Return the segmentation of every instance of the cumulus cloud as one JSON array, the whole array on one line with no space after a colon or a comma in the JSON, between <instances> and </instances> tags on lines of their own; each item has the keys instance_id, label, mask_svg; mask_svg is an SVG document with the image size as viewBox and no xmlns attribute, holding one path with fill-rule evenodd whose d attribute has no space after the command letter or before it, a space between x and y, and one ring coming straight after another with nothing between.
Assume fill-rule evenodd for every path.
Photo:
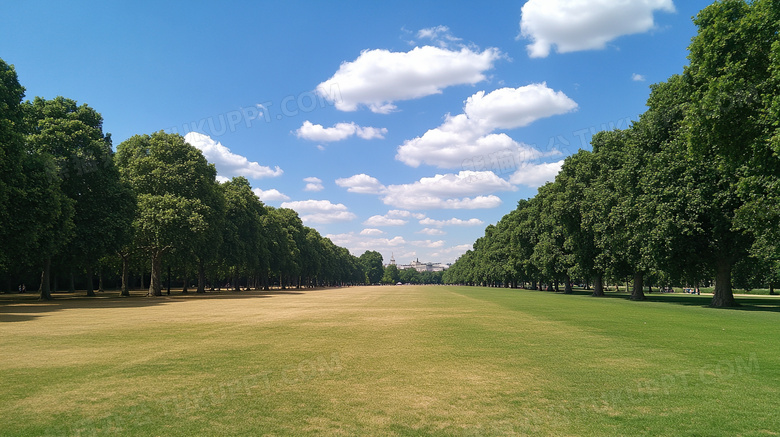
<instances>
[{"instance_id":1,"label":"cumulus cloud","mask_svg":"<svg viewBox=\"0 0 780 437\"><path fill-rule=\"evenodd\" d=\"M364 194L380 194L387 188L380 183L378 179L365 174L358 174L347 178L340 178L335 181L338 186L345 188L350 192Z\"/></svg>"},{"instance_id":2,"label":"cumulus cloud","mask_svg":"<svg viewBox=\"0 0 780 437\"><path fill-rule=\"evenodd\" d=\"M320 191L324 189L324 187L322 184L322 180L318 178L314 177L309 177L302 179L307 183L303 191L316 192Z\"/></svg>"},{"instance_id":3,"label":"cumulus cloud","mask_svg":"<svg viewBox=\"0 0 780 437\"><path fill-rule=\"evenodd\" d=\"M387 187L382 200L385 204L410 210L429 209L466 209L493 208L498 206L503 202L496 196L487 194L502 191L512 191L516 189L508 182L498 177L492 172L461 171L457 174L438 174L433 177L423 178L411 184L391 185Z\"/></svg>"},{"instance_id":4,"label":"cumulus cloud","mask_svg":"<svg viewBox=\"0 0 780 437\"><path fill-rule=\"evenodd\" d=\"M290 200L290 197L282 193L275 189L265 190L259 188L255 188L252 190L260 200L265 202L270 201L285 201Z\"/></svg>"},{"instance_id":5,"label":"cumulus cloud","mask_svg":"<svg viewBox=\"0 0 780 437\"><path fill-rule=\"evenodd\" d=\"M646 77L643 75L636 73L635 72L632 76L632 80L635 81L642 82L646 81Z\"/></svg>"},{"instance_id":6,"label":"cumulus cloud","mask_svg":"<svg viewBox=\"0 0 780 437\"><path fill-rule=\"evenodd\" d=\"M444 235L447 233L446 232L440 229L432 228L425 228L417 232L417 233L434 236L439 235Z\"/></svg>"},{"instance_id":7,"label":"cumulus cloud","mask_svg":"<svg viewBox=\"0 0 780 437\"><path fill-rule=\"evenodd\" d=\"M433 241L431 240L419 240L417 241L412 241L411 243L413 246L429 248L439 248L444 246L445 242L442 240Z\"/></svg>"},{"instance_id":8,"label":"cumulus cloud","mask_svg":"<svg viewBox=\"0 0 780 437\"><path fill-rule=\"evenodd\" d=\"M551 90L544 82L515 88L502 88L489 93L481 91L469 97L464 104L464 112L455 116L447 115L442 125L428 131L422 136L406 141L397 150L396 159L412 167L417 167L422 164L434 165L440 168L470 168L466 163L479 159L484 161L486 157L498 154L506 154L508 158L516 164L540 158L544 153L530 146L517 142L504 133L491 133L498 129L510 129L526 126L539 119L571 112L577 108L577 104L562 92Z\"/></svg>"},{"instance_id":9,"label":"cumulus cloud","mask_svg":"<svg viewBox=\"0 0 780 437\"><path fill-rule=\"evenodd\" d=\"M373 228L364 228L360 233L360 235L369 236L383 235L385 232L379 229Z\"/></svg>"},{"instance_id":10,"label":"cumulus cloud","mask_svg":"<svg viewBox=\"0 0 780 437\"><path fill-rule=\"evenodd\" d=\"M207 135L196 132L189 132L184 137L187 142L201 151L208 161L214 164L220 176L224 178L231 178L235 176L244 176L250 179L258 179L268 177L276 177L282 175L283 171L277 166L273 169L267 166L263 166L256 162L249 161L246 157L232 153L229 148L214 140Z\"/></svg>"},{"instance_id":11,"label":"cumulus cloud","mask_svg":"<svg viewBox=\"0 0 780 437\"><path fill-rule=\"evenodd\" d=\"M362 127L353 122L349 123L338 123L332 127L326 128L319 124L314 124L306 120L300 128L295 133L300 138L312 141L323 142L332 142L344 140L355 135L363 139L369 140L374 139L384 139L384 135L389 131L386 128Z\"/></svg>"},{"instance_id":12,"label":"cumulus cloud","mask_svg":"<svg viewBox=\"0 0 780 437\"><path fill-rule=\"evenodd\" d=\"M511 175L509 180L512 184L519 185L524 185L530 187L538 187L543 185L547 182L553 181L560 171L564 161L562 160L553 163L531 164L526 165L518 169L515 173Z\"/></svg>"},{"instance_id":13,"label":"cumulus cloud","mask_svg":"<svg viewBox=\"0 0 780 437\"><path fill-rule=\"evenodd\" d=\"M356 234L353 232L339 234L328 234L324 236L330 239L335 245L348 248L352 254L358 255L368 250L383 251L389 251L408 244L402 236L395 236L391 238L373 238L370 236Z\"/></svg>"},{"instance_id":14,"label":"cumulus cloud","mask_svg":"<svg viewBox=\"0 0 780 437\"><path fill-rule=\"evenodd\" d=\"M342 111L355 111L361 106L366 106L374 113L388 113L397 109L393 102L419 98L430 95L441 93L443 89L453 85L474 84L486 80L485 72L493 68L494 62L502 56L496 48L490 48L480 52L464 47L458 50L429 46L421 46L406 52L393 52L381 49L363 51L354 61L344 62L333 76L317 86L316 91L322 97L335 104L336 108Z\"/></svg>"},{"instance_id":15,"label":"cumulus cloud","mask_svg":"<svg viewBox=\"0 0 780 437\"><path fill-rule=\"evenodd\" d=\"M558 53L564 53L584 50L603 49L607 43L621 36L647 32L655 27L653 13L656 11L675 12L673 0L530 0L522 8L520 26L521 32L519 36L533 41L527 47L530 58L548 57L553 45Z\"/></svg>"},{"instance_id":16,"label":"cumulus cloud","mask_svg":"<svg viewBox=\"0 0 780 437\"><path fill-rule=\"evenodd\" d=\"M355 219L356 215L348 210L346 206L342 204L334 204L327 200L306 200L304 201L294 201L281 203L281 207L295 210L299 214L302 221L306 223L311 223L326 224L330 223L350 221Z\"/></svg>"},{"instance_id":17,"label":"cumulus cloud","mask_svg":"<svg viewBox=\"0 0 780 437\"><path fill-rule=\"evenodd\" d=\"M404 210L389 210L386 216L391 217L410 218L421 219L425 218L425 214L421 213L415 213L410 211Z\"/></svg>"},{"instance_id":18,"label":"cumulus cloud","mask_svg":"<svg viewBox=\"0 0 780 437\"><path fill-rule=\"evenodd\" d=\"M414 213L407 210L434 209L468 209L493 208L502 204L501 199L491 193L517 190L514 186L491 171L477 171L465 170L455 174L438 174L432 177L425 177L410 184L404 184L385 186L375 178L364 174L357 175L344 179L338 179L335 183L351 192L370 194L377 194L385 204L402 209L398 210L390 210L386 216L378 216L390 219L406 219L411 218L420 219L426 216L421 213Z\"/></svg>"},{"instance_id":19,"label":"cumulus cloud","mask_svg":"<svg viewBox=\"0 0 780 437\"><path fill-rule=\"evenodd\" d=\"M437 227L450 226L478 226L483 224L483 221L475 218L465 220L454 218L447 220L435 220L430 218L426 218L418 222L425 226L433 226Z\"/></svg>"},{"instance_id":20,"label":"cumulus cloud","mask_svg":"<svg viewBox=\"0 0 780 437\"><path fill-rule=\"evenodd\" d=\"M431 254L432 257L452 259L456 259L469 250L474 246L470 244L462 244L460 245L452 246L448 248L440 250Z\"/></svg>"},{"instance_id":21,"label":"cumulus cloud","mask_svg":"<svg viewBox=\"0 0 780 437\"><path fill-rule=\"evenodd\" d=\"M408 220L401 219L378 215L374 215L365 221L363 224L369 226L401 226L407 224Z\"/></svg>"}]
</instances>

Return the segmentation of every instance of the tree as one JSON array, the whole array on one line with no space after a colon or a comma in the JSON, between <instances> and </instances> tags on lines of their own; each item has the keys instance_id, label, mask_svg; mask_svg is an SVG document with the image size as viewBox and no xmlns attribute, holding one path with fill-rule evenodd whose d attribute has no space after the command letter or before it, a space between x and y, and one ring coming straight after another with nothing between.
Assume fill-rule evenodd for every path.
<instances>
[{"instance_id":1,"label":"tree","mask_svg":"<svg viewBox=\"0 0 780 437\"><path fill-rule=\"evenodd\" d=\"M717 2L702 10L693 21L699 29L689 48L689 65L683 70L690 97L684 120L684 133L690 153L697 160L706 160L710 166L705 183L715 184L717 191L709 193L715 201L710 201L704 217L709 223L709 236L714 244L710 251L710 258L716 272L716 283L712 307L736 306L731 287L731 271L738 259L745 255L753 240L745 236L738 226L751 230L754 235L760 235L762 227L780 224L776 203L758 216L766 219L762 225L754 226L763 220L751 220L749 215L758 213L756 206L766 204L766 200L755 200L761 197L777 200L777 173L780 168L777 151L772 149L770 139L777 128L777 118L772 116L777 103L777 72L780 49L780 10L776 0L758 0L750 2L732 0ZM740 221L736 214L745 209Z\"/></svg>"},{"instance_id":2,"label":"tree","mask_svg":"<svg viewBox=\"0 0 780 437\"><path fill-rule=\"evenodd\" d=\"M86 104L78 105L74 100L58 97L52 100L37 98L25 105L29 125L28 142L36 152L53 156L57 165L63 194L73 201L74 211L73 221L74 235L67 245L62 248L62 258L71 268L84 269L87 274L87 295L93 296L93 273L101 257L114 253L127 242L135 204L131 188L120 181L118 171L114 164L110 136L102 133L102 116Z\"/></svg>"},{"instance_id":3,"label":"tree","mask_svg":"<svg viewBox=\"0 0 780 437\"><path fill-rule=\"evenodd\" d=\"M24 89L19 83L14 67L0 59L0 238L4 242L9 242L16 238L22 241L35 239L34 230L29 230L29 234L20 232L18 220L22 212L14 200L23 197L25 181L22 162L25 156L24 121L24 113L21 106L21 102L24 95ZM0 252L0 270L7 268L13 257L12 251L4 250Z\"/></svg>"},{"instance_id":4,"label":"tree","mask_svg":"<svg viewBox=\"0 0 780 437\"><path fill-rule=\"evenodd\" d=\"M51 259L71 239L73 228L73 202L63 194L61 187L62 182L55 160L51 155L33 148L28 139L29 126L27 112L21 102L24 95L24 89L19 83L14 68L0 59L0 238L7 249L0 252L0 271L6 271L12 268L18 269L31 264L41 267L41 299L50 299L50 273Z\"/></svg>"},{"instance_id":5,"label":"tree","mask_svg":"<svg viewBox=\"0 0 780 437\"><path fill-rule=\"evenodd\" d=\"M199 150L186 143L180 135L161 132L150 135L135 135L117 147L116 160L122 177L134 189L138 199L138 210L134 222L136 246L148 254L151 260L151 278L149 295L161 296L161 266L162 256L177 248L188 247L189 243L204 241L203 236L215 225L207 219L214 216L213 207L202 200L212 198L215 185L216 170L213 165L208 163Z\"/></svg>"},{"instance_id":6,"label":"tree","mask_svg":"<svg viewBox=\"0 0 780 437\"><path fill-rule=\"evenodd\" d=\"M580 277L587 281L593 279L594 289L592 296L599 297L604 296L603 286L604 268L597 263L598 255L598 250L592 228L586 225L585 218L592 206L586 201L586 193L598 173L597 163L592 152L580 150L575 154L565 159L561 170L556 178L556 183L561 186L561 193L557 207L558 220L563 228L564 241L563 246L565 251L571 254L571 266L568 272L569 276Z\"/></svg>"},{"instance_id":7,"label":"tree","mask_svg":"<svg viewBox=\"0 0 780 437\"><path fill-rule=\"evenodd\" d=\"M365 251L359 258L361 264L366 275L365 283L370 284L377 284L381 282L384 275L383 258L379 252L373 251Z\"/></svg>"},{"instance_id":8,"label":"tree","mask_svg":"<svg viewBox=\"0 0 780 437\"><path fill-rule=\"evenodd\" d=\"M260 257L267 253L265 238L263 234L262 216L266 214L266 210L263 204L252 191L250 184L244 177L236 177L221 185L225 201L225 218L223 226L223 234L220 255L221 260L233 270L235 287L239 287L238 282L239 271L245 271L248 276L250 271L256 269L260 264Z\"/></svg>"},{"instance_id":9,"label":"tree","mask_svg":"<svg viewBox=\"0 0 780 437\"><path fill-rule=\"evenodd\" d=\"M385 284L397 284L400 280L400 274L397 266L393 265L388 265L385 269L382 277L381 282Z\"/></svg>"}]
</instances>

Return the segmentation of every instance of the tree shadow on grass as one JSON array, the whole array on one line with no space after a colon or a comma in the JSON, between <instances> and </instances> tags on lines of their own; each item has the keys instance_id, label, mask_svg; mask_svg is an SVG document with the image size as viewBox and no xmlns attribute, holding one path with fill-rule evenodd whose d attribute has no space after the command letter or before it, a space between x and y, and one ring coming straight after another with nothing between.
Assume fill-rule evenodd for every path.
<instances>
[{"instance_id":1,"label":"tree shadow on grass","mask_svg":"<svg viewBox=\"0 0 780 437\"><path fill-rule=\"evenodd\" d=\"M41 301L36 293L18 294L0 294L0 323L30 321L50 313L68 309L140 308L149 307L193 300L211 299L216 300L221 300L270 298L279 295L301 295L310 290L277 290L273 289L266 291L212 291L205 293L197 293L191 292L183 295L180 290L169 296L163 292L163 296L150 297L146 296L146 291L132 290L130 297L121 297L118 291L109 291L99 294L95 297L87 297L82 292L74 293L52 293L53 299L48 301Z\"/></svg>"},{"instance_id":2,"label":"tree shadow on grass","mask_svg":"<svg viewBox=\"0 0 780 437\"><path fill-rule=\"evenodd\" d=\"M710 308L710 304L712 300L712 295L695 295L679 293L649 293L645 292L645 302L654 302L674 304L688 306L696 306L706 308ZM716 309L744 311L771 312L776 312L780 313L780 298L767 296L755 296L748 297L736 296L735 298L739 306L735 307L717 308L712 309ZM625 293L616 293L606 293L606 297L615 298L628 299L629 295Z\"/></svg>"}]
</instances>

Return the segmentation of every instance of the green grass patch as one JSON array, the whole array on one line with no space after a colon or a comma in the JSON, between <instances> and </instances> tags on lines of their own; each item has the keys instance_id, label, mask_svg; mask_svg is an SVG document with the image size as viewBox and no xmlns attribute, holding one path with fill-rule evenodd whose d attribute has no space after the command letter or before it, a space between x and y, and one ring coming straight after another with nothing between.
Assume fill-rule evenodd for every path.
<instances>
[{"instance_id":1,"label":"green grass patch","mask_svg":"<svg viewBox=\"0 0 780 437\"><path fill-rule=\"evenodd\" d=\"M265 293L250 292L152 298L68 298L44 304L16 296L0 296L0 436L90 435L592 435L777 435L780 430L780 339L777 334L780 299L766 296L740 299L741 309L721 310L707 308L709 296L651 294L646 302L632 302L619 295L602 298L520 290L431 286L391 286Z\"/></svg>"}]
</instances>

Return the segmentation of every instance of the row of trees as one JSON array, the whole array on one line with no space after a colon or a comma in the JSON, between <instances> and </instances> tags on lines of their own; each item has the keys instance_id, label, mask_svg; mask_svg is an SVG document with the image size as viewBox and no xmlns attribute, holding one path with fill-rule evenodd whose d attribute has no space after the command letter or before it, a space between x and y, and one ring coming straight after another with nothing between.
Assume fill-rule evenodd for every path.
<instances>
[{"instance_id":1,"label":"row of trees","mask_svg":"<svg viewBox=\"0 0 780 437\"><path fill-rule=\"evenodd\" d=\"M175 270L186 291L190 276L197 276L197 292L205 292L209 279L212 286L227 281L238 291L242 283L247 287L335 285L365 282L366 274L358 259L311 228L304 226L294 210L266 206L254 195L247 179L240 177L218 184L215 167L197 150L177 134L158 133L135 136L118 145L114 154L110 134L103 134L101 115L90 107L62 97L21 102L25 94L13 67L0 60L0 242L0 272L7 278L6 287L11 287L13 278L29 276L29 272L39 268L41 299L51 299L51 272L68 272L72 280L74 273L85 274L88 295L94 295L93 277L105 269L121 266L122 294L129 294L130 270L150 272L149 295L162 294L163 265Z\"/></svg>"},{"instance_id":2,"label":"row of trees","mask_svg":"<svg viewBox=\"0 0 780 437\"><path fill-rule=\"evenodd\" d=\"M605 277L618 282L627 277L633 278L632 299L643 300L645 284L698 284L715 280L713 307L735 306L732 283L749 288L763 283L772 289L780 279L780 75L780 4L777 0L725 0L705 8L694 20L699 32L689 47L689 64L682 73L652 87L646 111L629 129L598 133L592 139L592 151L582 150L566 159L555 181L542 186L533 199L520 201L516 209L486 229L485 235L445 273L445 282L456 283L517 285L524 282L535 288L540 283L565 284L567 292L573 280L594 284L594 295L602 295Z\"/></svg>"},{"instance_id":3,"label":"row of trees","mask_svg":"<svg viewBox=\"0 0 780 437\"><path fill-rule=\"evenodd\" d=\"M399 282L406 284L442 284L443 272L419 272L415 269L411 268L405 269L398 269L396 265L392 264L387 266L383 266L383 257L379 252L373 251L365 251L359 258L365 272L367 284L395 284Z\"/></svg>"}]
</instances>

